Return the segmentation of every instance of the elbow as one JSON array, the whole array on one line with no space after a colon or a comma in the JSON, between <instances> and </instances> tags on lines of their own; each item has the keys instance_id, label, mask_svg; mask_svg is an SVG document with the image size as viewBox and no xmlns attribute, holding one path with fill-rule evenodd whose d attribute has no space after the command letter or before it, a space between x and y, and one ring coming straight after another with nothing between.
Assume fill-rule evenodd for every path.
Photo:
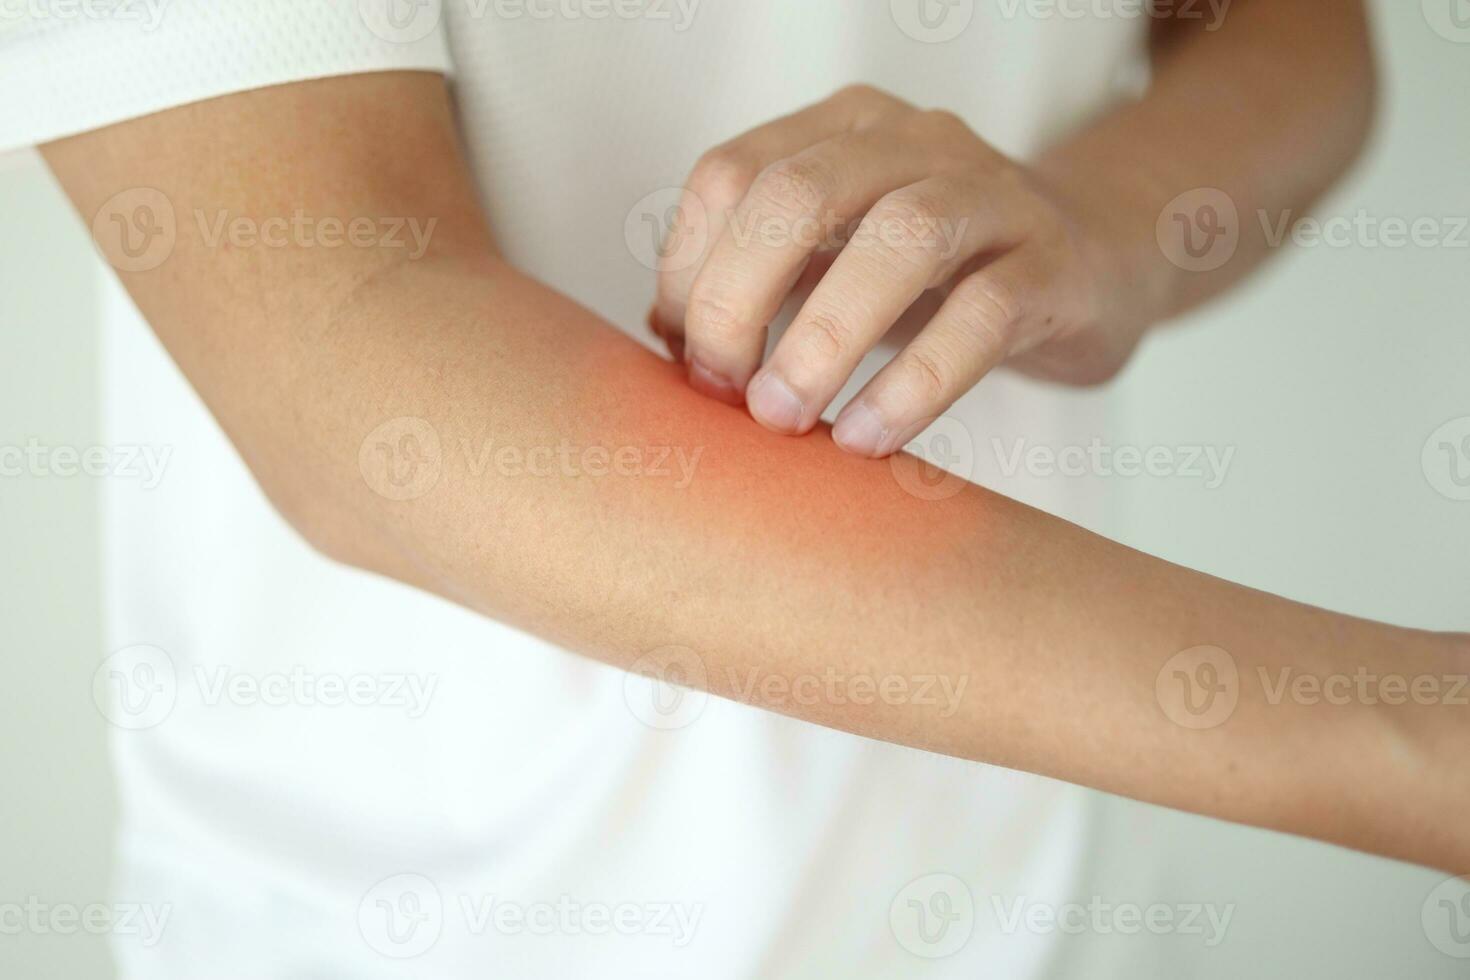
<instances>
[{"instance_id":1,"label":"elbow","mask_svg":"<svg viewBox=\"0 0 1470 980\"><path fill-rule=\"evenodd\" d=\"M331 562L365 571L378 572L383 571L382 562L377 560L372 535L362 533L361 529L349 528L345 521L329 519L322 515L287 512L277 508L299 537L313 552Z\"/></svg>"},{"instance_id":2,"label":"elbow","mask_svg":"<svg viewBox=\"0 0 1470 980\"><path fill-rule=\"evenodd\" d=\"M369 546L373 536L364 532L347 509L333 506L326 502L338 496L313 481L273 479L256 470L254 474L257 482L277 514L309 549L335 563L366 569L373 549Z\"/></svg>"},{"instance_id":3,"label":"elbow","mask_svg":"<svg viewBox=\"0 0 1470 980\"><path fill-rule=\"evenodd\" d=\"M394 574L394 564L388 559L392 549L379 512L373 509L374 496L371 487L360 474L337 474L330 469L300 465L284 466L264 465L261 461L246 459L252 474L274 511L312 551L334 563L383 574Z\"/></svg>"},{"instance_id":4,"label":"elbow","mask_svg":"<svg viewBox=\"0 0 1470 980\"><path fill-rule=\"evenodd\" d=\"M413 544L423 531L414 527L413 502L382 498L358 475L354 485L331 484L314 486L305 492L305 500L299 490L289 503L278 503L276 508L310 549L333 563L384 576L421 588L433 588L421 565L422 556Z\"/></svg>"}]
</instances>

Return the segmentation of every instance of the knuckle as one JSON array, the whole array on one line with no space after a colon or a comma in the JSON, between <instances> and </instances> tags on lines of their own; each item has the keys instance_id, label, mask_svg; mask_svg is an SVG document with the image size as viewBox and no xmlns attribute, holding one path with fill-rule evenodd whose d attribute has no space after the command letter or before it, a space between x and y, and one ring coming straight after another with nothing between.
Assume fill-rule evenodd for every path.
<instances>
[{"instance_id":1,"label":"knuckle","mask_svg":"<svg viewBox=\"0 0 1470 980\"><path fill-rule=\"evenodd\" d=\"M951 298L959 304L966 326L983 340L1008 348L1025 313L1023 302L1017 292L995 278L982 275L975 275L962 280L951 294Z\"/></svg>"},{"instance_id":2,"label":"knuckle","mask_svg":"<svg viewBox=\"0 0 1470 980\"><path fill-rule=\"evenodd\" d=\"M963 118L950 110L931 109L914 112L906 117L902 123L906 135L924 143L938 163L944 167L956 169L972 168L977 164L989 163L992 152L982 139L978 137Z\"/></svg>"},{"instance_id":3,"label":"knuckle","mask_svg":"<svg viewBox=\"0 0 1470 980\"><path fill-rule=\"evenodd\" d=\"M728 146L719 146L705 153L695 164L689 182L691 189L704 199L724 203L738 201L750 186L756 175L754 168L747 164L739 153Z\"/></svg>"},{"instance_id":4,"label":"knuckle","mask_svg":"<svg viewBox=\"0 0 1470 980\"><path fill-rule=\"evenodd\" d=\"M919 124L931 130L945 135L970 134L969 126L962 117L952 111L944 109L926 109L916 115Z\"/></svg>"},{"instance_id":5,"label":"knuckle","mask_svg":"<svg viewBox=\"0 0 1470 980\"><path fill-rule=\"evenodd\" d=\"M906 387L916 396L927 404L932 404L943 400L953 388L960 375L952 357L928 347L912 347L900 357Z\"/></svg>"},{"instance_id":6,"label":"knuckle","mask_svg":"<svg viewBox=\"0 0 1470 980\"><path fill-rule=\"evenodd\" d=\"M882 95L882 90L865 82L854 82L849 85L844 85L832 94L832 98L847 98L847 100L859 100L868 101Z\"/></svg>"},{"instance_id":7,"label":"knuckle","mask_svg":"<svg viewBox=\"0 0 1470 980\"><path fill-rule=\"evenodd\" d=\"M811 355L818 359L836 360L841 358L850 350L853 336L852 331L838 316L826 311L818 311L804 316L804 343Z\"/></svg>"},{"instance_id":8,"label":"knuckle","mask_svg":"<svg viewBox=\"0 0 1470 980\"><path fill-rule=\"evenodd\" d=\"M762 202L787 212L808 214L818 211L826 200L833 179L825 167L811 160L794 158L777 162L766 169L756 181L756 194Z\"/></svg>"},{"instance_id":9,"label":"knuckle","mask_svg":"<svg viewBox=\"0 0 1470 980\"><path fill-rule=\"evenodd\" d=\"M831 97L831 101L838 101L861 104L882 102L893 98L877 87L866 83L850 83L838 89Z\"/></svg>"},{"instance_id":10,"label":"knuckle","mask_svg":"<svg viewBox=\"0 0 1470 980\"><path fill-rule=\"evenodd\" d=\"M943 219L948 209L947 204L937 194L916 188L906 188L889 194L875 207L875 212L882 218L899 222L912 227L928 227Z\"/></svg>"},{"instance_id":11,"label":"knuckle","mask_svg":"<svg viewBox=\"0 0 1470 980\"><path fill-rule=\"evenodd\" d=\"M697 334L702 342L718 345L733 341L742 333L744 318L734 307L721 297L711 295L709 290L696 286L689 299L686 315L686 329L693 334Z\"/></svg>"},{"instance_id":12,"label":"knuckle","mask_svg":"<svg viewBox=\"0 0 1470 980\"><path fill-rule=\"evenodd\" d=\"M902 99L882 89L866 83L855 83L842 87L828 99L828 103L848 111L859 127L873 124L880 120L910 111L912 107Z\"/></svg>"},{"instance_id":13,"label":"knuckle","mask_svg":"<svg viewBox=\"0 0 1470 980\"><path fill-rule=\"evenodd\" d=\"M928 192L906 189L888 195L876 205L865 220L865 235L888 250L911 261L928 261L939 239L937 233L942 222L946 220L944 204Z\"/></svg>"}]
</instances>

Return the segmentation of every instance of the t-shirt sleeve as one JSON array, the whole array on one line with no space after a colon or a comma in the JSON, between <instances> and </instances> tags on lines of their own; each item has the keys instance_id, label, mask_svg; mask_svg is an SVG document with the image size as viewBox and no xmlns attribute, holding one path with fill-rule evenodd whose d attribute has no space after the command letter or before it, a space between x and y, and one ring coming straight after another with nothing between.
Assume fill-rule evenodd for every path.
<instances>
[{"instance_id":1,"label":"t-shirt sleeve","mask_svg":"<svg viewBox=\"0 0 1470 980\"><path fill-rule=\"evenodd\" d=\"M0 151L33 145L201 100L260 87L345 74L392 70L451 71L440 0L0 0Z\"/></svg>"}]
</instances>

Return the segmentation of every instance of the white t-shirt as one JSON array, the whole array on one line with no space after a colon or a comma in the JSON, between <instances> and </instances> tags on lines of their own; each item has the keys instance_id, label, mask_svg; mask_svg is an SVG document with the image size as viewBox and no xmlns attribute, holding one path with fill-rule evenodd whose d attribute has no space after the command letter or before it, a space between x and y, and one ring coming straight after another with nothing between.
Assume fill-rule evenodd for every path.
<instances>
[{"instance_id":1,"label":"white t-shirt","mask_svg":"<svg viewBox=\"0 0 1470 980\"><path fill-rule=\"evenodd\" d=\"M115 901L138 906L135 929L118 929L115 946L124 977L322 977L1034 977L1051 974L1059 934L1013 922L1016 907L1087 899L1072 893L1088 847L1086 793L1054 782L860 739L692 693L672 702L667 689L582 659L423 593L325 562L283 522L109 273L104 368L107 443L139 449L133 477L108 480L105 488L106 656L95 693L110 719L124 813ZM1139 70L1145 23L1129 17L1038 15L1025 3L916 0L529 0L144 2L102 8L32 0L5 3L0 21L0 148L30 144L234 90L358 71L421 67L450 73L467 150L494 228L511 261L649 343L642 327L654 280L627 228L641 201L680 182L707 147L857 80L960 114L1001 150L1024 156L1118 99ZM1069 397L999 374L950 412L972 436L971 477L1085 524L1092 505L1049 484L1010 484L985 446L1019 434L1079 440L1102 427Z\"/></svg>"}]
</instances>

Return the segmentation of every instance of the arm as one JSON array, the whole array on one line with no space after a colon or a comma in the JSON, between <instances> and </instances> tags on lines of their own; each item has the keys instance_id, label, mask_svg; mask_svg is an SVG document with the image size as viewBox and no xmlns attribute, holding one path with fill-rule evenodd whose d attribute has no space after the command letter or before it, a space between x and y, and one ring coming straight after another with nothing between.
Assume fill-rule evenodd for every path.
<instances>
[{"instance_id":1,"label":"arm","mask_svg":"<svg viewBox=\"0 0 1470 980\"><path fill-rule=\"evenodd\" d=\"M124 187L156 186L178 214L178 244L158 269L123 275L130 292L282 513L324 554L441 595L591 656L622 666L672 645L696 651L709 690L863 735L1054 776L1118 793L1445 867L1470 868L1470 837L1453 815L1470 801L1463 755L1467 731L1452 709L1270 705L1250 679L1257 666L1321 674L1358 668L1438 675L1470 665L1463 641L1377 625L1301 606L1159 562L969 484L936 501L911 494L889 464L843 455L828 438L786 439L765 432L737 410L691 392L678 372L579 307L514 271L496 256L458 153L443 82L430 75L384 74L284 86L189 106L46 146L46 158L86 218ZM429 251L415 262L401 250L211 247L193 214L290 215L297 207L316 215L439 218ZM1160 708L1155 681L1169 657L1203 643L1230 650L1242 678L1239 705L1225 724L1200 732L1179 729ZM568 472L532 477L479 455L487 439L497 447L672 447L699 461L692 479ZM361 451L380 424L402 416L422 420L437 434L439 478L420 495L400 501ZM829 676L942 677L963 694L952 712L929 703L783 698L766 680Z\"/></svg>"},{"instance_id":2,"label":"arm","mask_svg":"<svg viewBox=\"0 0 1470 980\"><path fill-rule=\"evenodd\" d=\"M1377 79L1364 0L1233 0L1218 21L1199 6L1190 20L1174 16L1156 20L1151 46L1153 77L1145 98L1113 113L1044 154L1038 167L1054 184L1073 189L1079 210L1100 229L1097 239L1107 247L1095 260L1110 288L1106 301L1124 336L1136 338L1146 326L1178 314L1237 283L1271 254L1261 217L1272 227L1288 214L1300 217L1343 173L1362 150L1374 113ZM1181 195L1202 189L1223 191L1238 212L1239 242L1233 253L1212 256L1199 271L1175 264L1177 242L1160 243L1156 227L1167 206ZM1180 203L1185 219L1196 220L1194 208L1214 201L1198 194Z\"/></svg>"}]
</instances>

